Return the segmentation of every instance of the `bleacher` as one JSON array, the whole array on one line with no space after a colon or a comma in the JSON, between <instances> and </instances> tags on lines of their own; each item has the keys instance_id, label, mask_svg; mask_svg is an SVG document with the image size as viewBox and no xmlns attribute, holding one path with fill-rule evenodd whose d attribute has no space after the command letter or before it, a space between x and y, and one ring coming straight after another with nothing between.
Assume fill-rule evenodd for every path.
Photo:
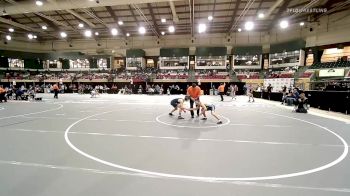
<instances>
[{"instance_id":1,"label":"bleacher","mask_svg":"<svg viewBox=\"0 0 350 196\"><path fill-rule=\"evenodd\" d=\"M239 72L238 74L237 72L237 77L239 80L246 79L258 79L260 78L259 73L260 72Z\"/></svg>"},{"instance_id":2,"label":"bleacher","mask_svg":"<svg viewBox=\"0 0 350 196\"><path fill-rule=\"evenodd\" d=\"M186 74L157 74L156 78L159 79L187 79L188 77L188 75Z\"/></svg>"},{"instance_id":3,"label":"bleacher","mask_svg":"<svg viewBox=\"0 0 350 196\"><path fill-rule=\"evenodd\" d=\"M300 77L301 78L311 78L314 73L314 72L307 71L303 73Z\"/></svg>"},{"instance_id":4,"label":"bleacher","mask_svg":"<svg viewBox=\"0 0 350 196\"><path fill-rule=\"evenodd\" d=\"M228 76L226 75L206 75L202 76L195 76L195 79L227 79Z\"/></svg>"},{"instance_id":5,"label":"bleacher","mask_svg":"<svg viewBox=\"0 0 350 196\"><path fill-rule=\"evenodd\" d=\"M282 72L276 71L278 72L272 72L266 77L270 79L273 78L293 78L294 76L294 72Z\"/></svg>"},{"instance_id":6,"label":"bleacher","mask_svg":"<svg viewBox=\"0 0 350 196\"><path fill-rule=\"evenodd\" d=\"M196 72L195 75L195 79L227 79L229 76L228 72L218 72L215 70L211 71L201 70L200 72Z\"/></svg>"},{"instance_id":7,"label":"bleacher","mask_svg":"<svg viewBox=\"0 0 350 196\"><path fill-rule=\"evenodd\" d=\"M328 62L320 63L322 62L315 63L310 66L310 69L314 69L331 68L339 68L350 67L350 61L340 61L336 62Z\"/></svg>"}]
</instances>

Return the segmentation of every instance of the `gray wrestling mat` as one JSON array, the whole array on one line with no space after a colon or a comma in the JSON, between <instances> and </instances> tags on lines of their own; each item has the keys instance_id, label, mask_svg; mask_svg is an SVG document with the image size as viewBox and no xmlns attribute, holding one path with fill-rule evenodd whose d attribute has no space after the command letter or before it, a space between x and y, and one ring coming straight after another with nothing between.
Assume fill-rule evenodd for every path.
<instances>
[{"instance_id":1,"label":"gray wrestling mat","mask_svg":"<svg viewBox=\"0 0 350 196\"><path fill-rule=\"evenodd\" d=\"M226 97L224 102L219 102L220 97L206 96L201 98L203 102L216 104L216 111L222 119L223 124L218 126L214 118L208 113L208 121L203 121L198 118L191 119L189 112L183 115L186 119L178 120L176 115L172 117L168 116L171 100L181 96L105 95L95 98L85 95L60 94L58 100L53 100L53 95L43 95L43 102L10 102L0 104L0 196L55 196L70 195L93 196L97 195L144 196L164 195L169 196L211 196L215 195L226 196L238 195L261 196L286 196L305 195L309 196L350 195L350 163L347 144L350 140L350 124L308 114L298 114L258 99L253 103L247 103L248 97L240 97L236 100Z\"/></svg>"}]
</instances>

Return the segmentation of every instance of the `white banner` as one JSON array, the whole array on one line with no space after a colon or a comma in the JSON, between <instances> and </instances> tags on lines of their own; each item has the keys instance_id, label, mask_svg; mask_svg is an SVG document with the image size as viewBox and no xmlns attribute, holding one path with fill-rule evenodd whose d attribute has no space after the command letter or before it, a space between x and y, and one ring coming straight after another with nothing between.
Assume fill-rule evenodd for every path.
<instances>
[{"instance_id":1,"label":"white banner","mask_svg":"<svg viewBox=\"0 0 350 196\"><path fill-rule=\"evenodd\" d=\"M273 88L272 92L279 92L281 91L283 86L286 86L287 88L287 90L290 86L294 86L294 78L275 78L273 79L264 79L264 89L266 90L267 87L270 83Z\"/></svg>"},{"instance_id":2,"label":"white banner","mask_svg":"<svg viewBox=\"0 0 350 196\"><path fill-rule=\"evenodd\" d=\"M329 77L344 76L345 71L343 70L345 69L326 69L324 70L320 70L319 73L319 77Z\"/></svg>"}]
</instances>

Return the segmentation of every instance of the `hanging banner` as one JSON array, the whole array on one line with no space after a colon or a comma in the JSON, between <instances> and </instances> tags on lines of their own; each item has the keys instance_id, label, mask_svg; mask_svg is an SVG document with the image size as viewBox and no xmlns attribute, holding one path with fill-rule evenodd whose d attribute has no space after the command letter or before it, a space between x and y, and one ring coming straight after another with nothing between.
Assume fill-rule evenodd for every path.
<instances>
[{"instance_id":1,"label":"hanging banner","mask_svg":"<svg viewBox=\"0 0 350 196\"><path fill-rule=\"evenodd\" d=\"M335 77L340 76L340 77L344 76L344 72L345 73L344 69L323 69L319 71L319 77Z\"/></svg>"},{"instance_id":2,"label":"hanging banner","mask_svg":"<svg viewBox=\"0 0 350 196\"><path fill-rule=\"evenodd\" d=\"M288 88L295 85L293 84L295 83L294 78L275 78L273 79L264 79L264 90L270 83L273 88L272 92L279 92L281 91L283 86L286 86Z\"/></svg>"}]
</instances>

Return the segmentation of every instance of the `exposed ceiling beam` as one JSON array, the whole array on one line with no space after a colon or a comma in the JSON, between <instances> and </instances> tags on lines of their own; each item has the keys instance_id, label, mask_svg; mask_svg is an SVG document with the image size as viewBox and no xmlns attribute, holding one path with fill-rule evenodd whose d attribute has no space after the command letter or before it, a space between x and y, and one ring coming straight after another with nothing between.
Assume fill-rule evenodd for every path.
<instances>
[{"instance_id":1,"label":"exposed ceiling beam","mask_svg":"<svg viewBox=\"0 0 350 196\"><path fill-rule=\"evenodd\" d=\"M106 8L108 12L114 20L116 22L120 21L119 20L118 16L116 15L114 11L111 7L112 6L106 6ZM125 35L125 33L123 29L118 25L117 27L118 31L119 31L123 34L121 35Z\"/></svg>"},{"instance_id":2,"label":"exposed ceiling beam","mask_svg":"<svg viewBox=\"0 0 350 196\"><path fill-rule=\"evenodd\" d=\"M194 17L192 9L193 9L195 8L191 6L195 4L191 1L194 1L192 0L187 1L189 2L189 10L190 14L189 12L190 18L190 27L191 37L195 36L194 35L194 27L193 29L194 23Z\"/></svg>"},{"instance_id":3,"label":"exposed ceiling beam","mask_svg":"<svg viewBox=\"0 0 350 196\"><path fill-rule=\"evenodd\" d=\"M52 28L56 31L60 31L60 28L50 20L47 19L39 15L36 15L42 20L44 20L42 21L48 25L48 26Z\"/></svg>"},{"instance_id":4,"label":"exposed ceiling beam","mask_svg":"<svg viewBox=\"0 0 350 196\"><path fill-rule=\"evenodd\" d=\"M284 3L281 7L281 9L283 5L287 5L289 4L289 0L278 0L275 4L271 6L269 10L266 12L265 16L267 19L279 5L284 1ZM281 10L280 8L279 12Z\"/></svg>"},{"instance_id":5,"label":"exposed ceiling beam","mask_svg":"<svg viewBox=\"0 0 350 196\"><path fill-rule=\"evenodd\" d=\"M18 3L19 2L17 2L13 0L4 0L7 2L14 5Z\"/></svg>"},{"instance_id":6,"label":"exposed ceiling beam","mask_svg":"<svg viewBox=\"0 0 350 196\"><path fill-rule=\"evenodd\" d=\"M70 9L69 9L65 11L67 11L67 12L73 15L77 18L85 22L89 27L94 28L97 26L91 22L87 19L75 11Z\"/></svg>"},{"instance_id":7,"label":"exposed ceiling beam","mask_svg":"<svg viewBox=\"0 0 350 196\"><path fill-rule=\"evenodd\" d=\"M41 29L32 28L27 26L13 21L8 19L6 19L2 17L0 17L0 22L8 24L15 27L20 28L24 30L32 32L36 32L42 34L49 35L45 33L43 33ZM56 37L57 39L57 36L53 36L51 37ZM51 36L50 34L49 36Z\"/></svg>"},{"instance_id":8,"label":"exposed ceiling beam","mask_svg":"<svg viewBox=\"0 0 350 196\"><path fill-rule=\"evenodd\" d=\"M27 19L31 21L31 23L37 25L40 29L41 27L37 22L33 21L34 20L30 17L26 15L28 14L23 14Z\"/></svg>"},{"instance_id":9,"label":"exposed ceiling beam","mask_svg":"<svg viewBox=\"0 0 350 196\"><path fill-rule=\"evenodd\" d=\"M339 9L340 10L350 4L350 0L345 1L339 0L329 0L327 1L321 2L324 3L322 7L327 9L327 12L323 13L318 13L314 15L314 18L317 20L321 17L325 15L328 15L335 12L335 11Z\"/></svg>"},{"instance_id":10,"label":"exposed ceiling beam","mask_svg":"<svg viewBox=\"0 0 350 196\"><path fill-rule=\"evenodd\" d=\"M217 4L216 0L214 0L212 11L211 15L213 18L215 14L216 2Z\"/></svg>"},{"instance_id":11,"label":"exposed ceiling beam","mask_svg":"<svg viewBox=\"0 0 350 196\"><path fill-rule=\"evenodd\" d=\"M230 27L229 25L228 30L229 32L233 27L235 22L236 16L239 6L241 2L241 0L237 0L235 4L235 6L232 16L230 23Z\"/></svg>"},{"instance_id":12,"label":"exposed ceiling beam","mask_svg":"<svg viewBox=\"0 0 350 196\"><path fill-rule=\"evenodd\" d=\"M288 6L291 1L284 0L283 4L281 5L276 14L273 18L268 27L268 29L271 29L280 18L282 15L285 10L286 12L286 10Z\"/></svg>"},{"instance_id":13,"label":"exposed ceiling beam","mask_svg":"<svg viewBox=\"0 0 350 196\"><path fill-rule=\"evenodd\" d=\"M172 13L174 23L178 23L179 21L178 15L177 14L175 6L173 1L169 1L169 3Z\"/></svg>"},{"instance_id":14,"label":"exposed ceiling beam","mask_svg":"<svg viewBox=\"0 0 350 196\"><path fill-rule=\"evenodd\" d=\"M81 10L94 19L101 24L102 24L109 29L113 28L117 28L118 32L120 32L122 36L120 36L124 41L125 39L125 33L121 28L120 29L118 25L113 25L107 24L101 19L97 16L93 10L94 9L82 8L84 9L79 9ZM112 8L107 8L107 10L111 9ZM113 11L111 15L112 17L113 15ZM115 17L115 14L114 15Z\"/></svg>"},{"instance_id":15,"label":"exposed ceiling beam","mask_svg":"<svg viewBox=\"0 0 350 196\"><path fill-rule=\"evenodd\" d=\"M46 6L36 6L34 2L33 1L29 1L21 2L15 5L12 5L5 7L6 11L8 15L20 14L24 13L43 12L62 10L73 9L87 8L98 7L112 6L134 4L146 3L163 2L167 2L170 0L142 0L142 2L139 1L141 0L100 0L98 4L96 1L80 0L75 0L73 1L53 1L53 3L48 3L44 5ZM179 0L172 0L175 1L181 1Z\"/></svg>"},{"instance_id":16,"label":"exposed ceiling beam","mask_svg":"<svg viewBox=\"0 0 350 196\"><path fill-rule=\"evenodd\" d=\"M256 9L256 15L260 14L257 12L261 11L261 7L263 2L263 0L260 0L260 2L258 6L258 9ZM264 15L265 15L265 14L264 13Z\"/></svg>"},{"instance_id":17,"label":"exposed ceiling beam","mask_svg":"<svg viewBox=\"0 0 350 196\"><path fill-rule=\"evenodd\" d=\"M136 16L134 12L134 9L130 6L132 5L128 5L128 6L133 18L134 18L136 24L137 23L139 25L140 25L139 21L138 21Z\"/></svg>"},{"instance_id":18,"label":"exposed ceiling beam","mask_svg":"<svg viewBox=\"0 0 350 196\"><path fill-rule=\"evenodd\" d=\"M212 9L202 9L201 7L201 10L196 10L196 13L205 13L212 12ZM297 8L301 6L303 6L307 4L308 3L304 2L293 6L289 6L288 8ZM154 13L155 16L163 16L169 14L169 12L163 12L165 11L162 12ZM178 9L177 14L179 15L183 15L188 14L188 10L180 11ZM216 12L229 12L233 10L231 9L228 8L224 9L216 10ZM128 9L118 9L112 11L116 12L131 11ZM56 14L51 14L52 17L62 15L62 16L67 15L71 15L67 13L62 13L58 15ZM105 13L105 11L94 11L95 15L101 13ZM221 15L220 16L216 16L216 18L221 17L221 18L226 17L231 17L233 16ZM259 11L259 9L255 8L251 8L250 11ZM21 17L21 15L19 15L15 18L19 19L23 19L26 17ZM123 15L123 17L132 17L132 15ZM267 9L270 7L263 7L262 5L261 9ZM143 15L147 16L151 16L152 15L146 13ZM244 15L247 16L252 16L254 15L248 14ZM238 13L240 11L243 11L243 9L238 9ZM107 17L98 17L102 19L105 18L109 18ZM179 17L180 20L185 17ZM156 8L159 9L159 7ZM188 8L188 3L187 6Z\"/></svg>"},{"instance_id":19,"label":"exposed ceiling beam","mask_svg":"<svg viewBox=\"0 0 350 196\"><path fill-rule=\"evenodd\" d=\"M71 27L57 20L56 20L53 18L42 13L38 12L39 13L35 13L36 15L41 16L41 17L53 22L54 23L60 26L62 26L66 28L72 30L76 30Z\"/></svg>"},{"instance_id":20,"label":"exposed ceiling beam","mask_svg":"<svg viewBox=\"0 0 350 196\"><path fill-rule=\"evenodd\" d=\"M158 35L160 35L160 32L158 27L157 22L154 15L153 10L153 9L150 3L147 4L147 5L151 15L154 27Z\"/></svg>"},{"instance_id":21,"label":"exposed ceiling beam","mask_svg":"<svg viewBox=\"0 0 350 196\"><path fill-rule=\"evenodd\" d=\"M152 32L153 32L155 36L159 37L160 36L159 32L156 31L154 26L148 19L144 14L142 10L138 5L134 4L132 4L133 8L136 10L139 15L147 25Z\"/></svg>"}]
</instances>

